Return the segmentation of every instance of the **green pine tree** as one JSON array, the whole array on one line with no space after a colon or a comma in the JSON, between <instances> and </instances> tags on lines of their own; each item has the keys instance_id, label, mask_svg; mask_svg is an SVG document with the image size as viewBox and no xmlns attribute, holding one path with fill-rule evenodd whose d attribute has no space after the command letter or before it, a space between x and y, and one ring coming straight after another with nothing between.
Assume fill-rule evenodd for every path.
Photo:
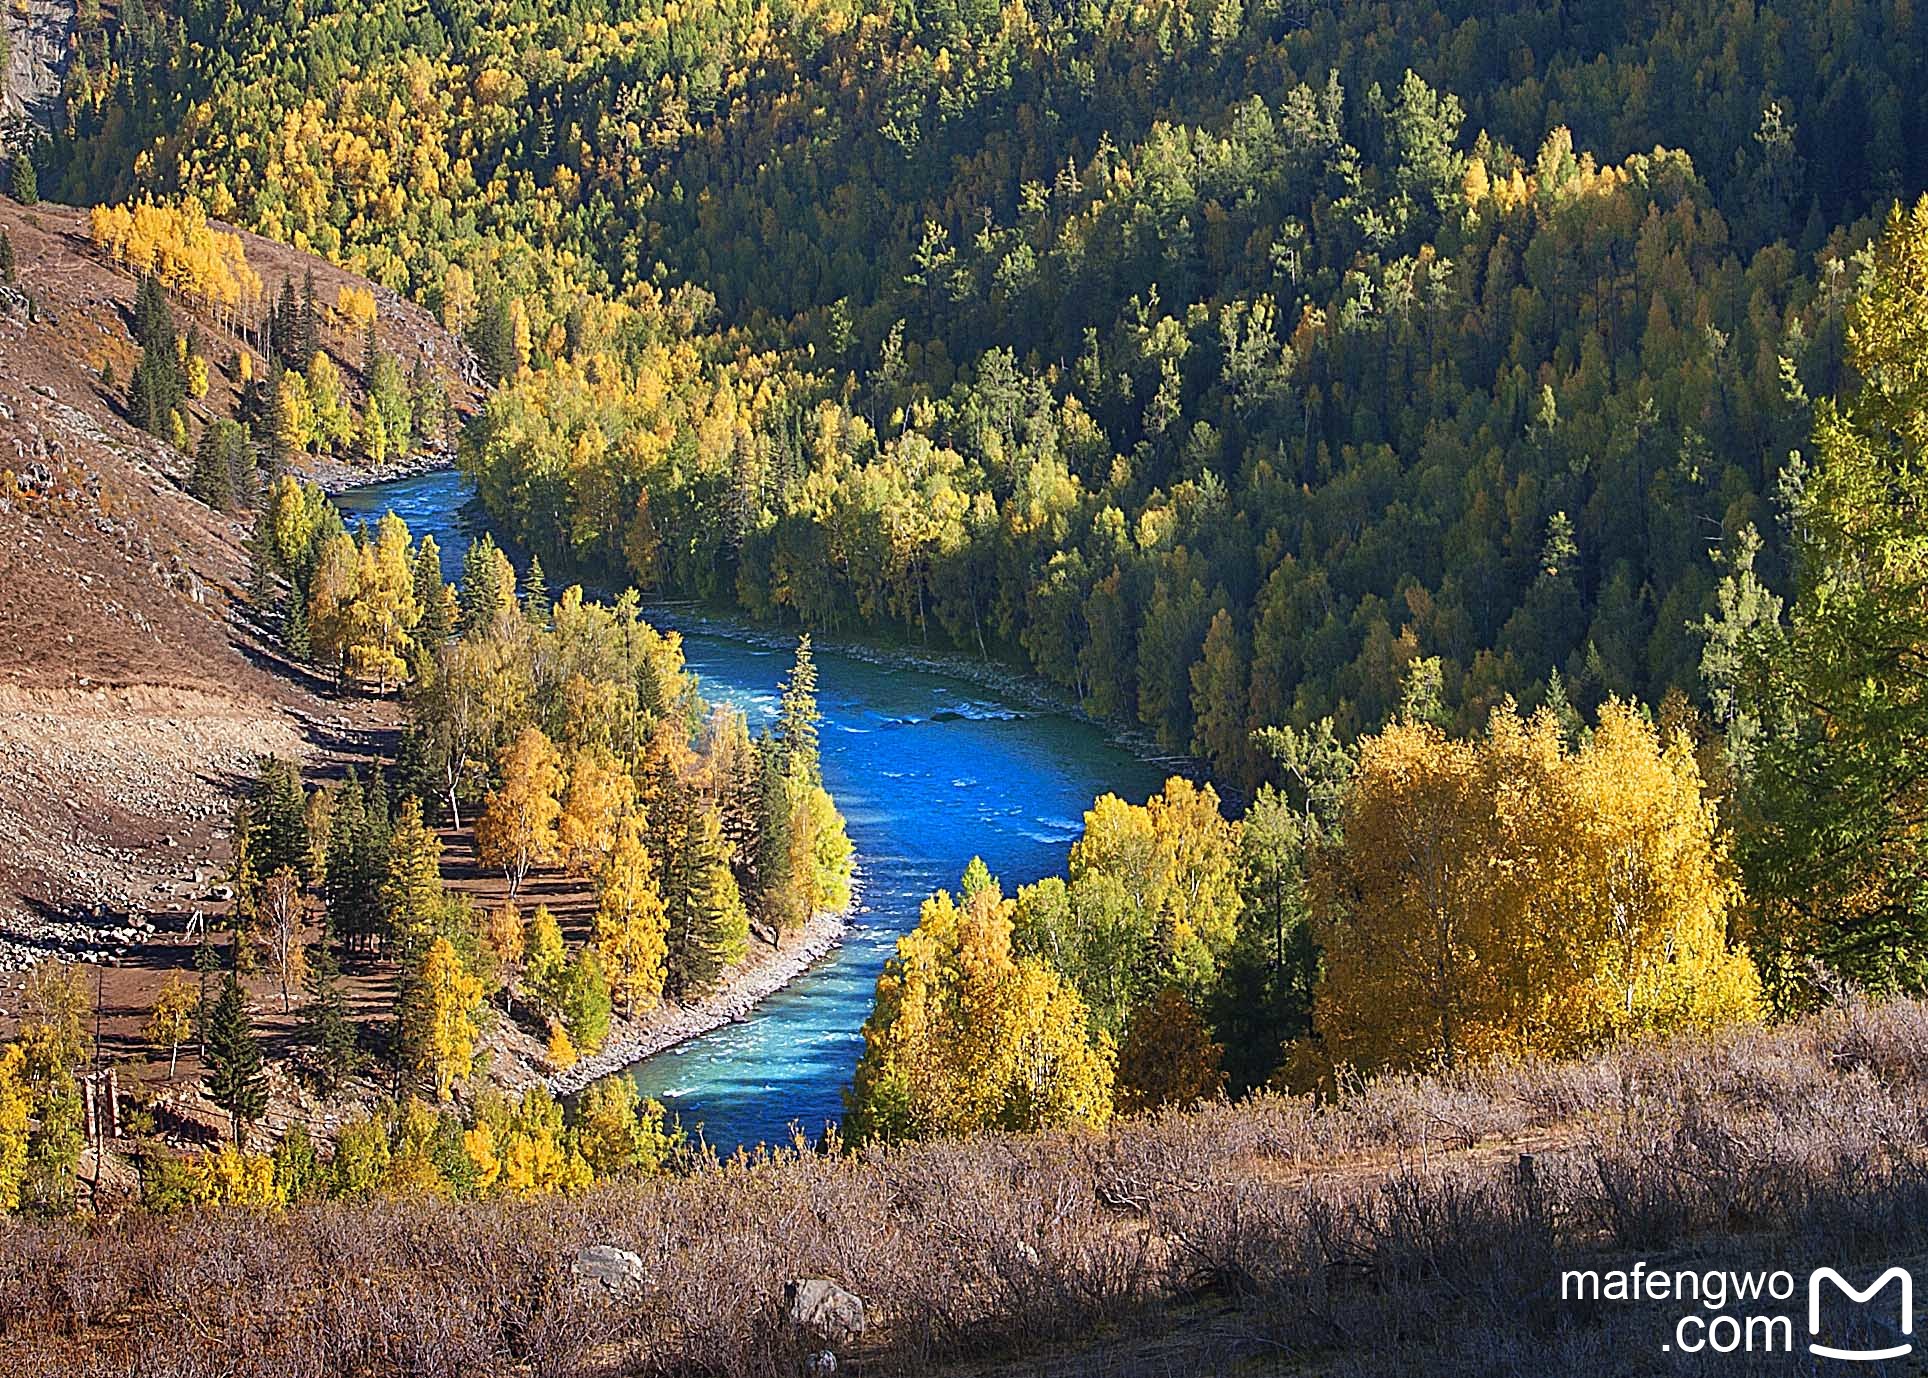
<instances>
[{"instance_id":1,"label":"green pine tree","mask_svg":"<svg viewBox=\"0 0 1928 1378\"><path fill-rule=\"evenodd\" d=\"M495 557L496 547L492 539L486 533L480 540L472 543L465 552L458 601L460 614L459 629L464 636L485 631L492 625L503 603L503 591L500 586L500 567Z\"/></svg>"},{"instance_id":2,"label":"green pine tree","mask_svg":"<svg viewBox=\"0 0 1928 1378\"><path fill-rule=\"evenodd\" d=\"M761 919L780 934L800 926L809 916L809 877L800 870L799 826L799 783L784 769L782 752L772 742L761 751L761 778L757 812L756 911Z\"/></svg>"},{"instance_id":3,"label":"green pine tree","mask_svg":"<svg viewBox=\"0 0 1928 1378\"><path fill-rule=\"evenodd\" d=\"M424 534L418 547L413 568L414 593L422 617L416 629L416 640L426 655L431 655L454 635L455 613L441 569L440 547L431 535Z\"/></svg>"},{"instance_id":4,"label":"green pine tree","mask_svg":"<svg viewBox=\"0 0 1928 1378\"><path fill-rule=\"evenodd\" d=\"M31 206L39 204L39 193L36 168L30 155L23 151L15 154L12 160L11 179L11 194L13 199L22 205Z\"/></svg>"},{"instance_id":5,"label":"green pine tree","mask_svg":"<svg viewBox=\"0 0 1928 1378\"><path fill-rule=\"evenodd\" d=\"M692 839L690 871L693 882L687 895L688 916L684 926L686 935L681 958L681 995L703 994L713 989L723 976L744 960L748 950L748 915L730 863L730 851L717 814L712 810L704 815Z\"/></svg>"},{"instance_id":6,"label":"green pine tree","mask_svg":"<svg viewBox=\"0 0 1928 1378\"><path fill-rule=\"evenodd\" d=\"M207 1052L207 1091L211 1098L230 1114L235 1144L245 1150L247 1129L263 1114L266 1102L266 1085L259 1046L255 1036L246 996L236 975L231 972L210 1016Z\"/></svg>"},{"instance_id":7,"label":"green pine tree","mask_svg":"<svg viewBox=\"0 0 1928 1378\"><path fill-rule=\"evenodd\" d=\"M306 798L294 763L278 758L264 757L259 766L251 815L250 846L258 875L271 875L286 867L306 877L310 862L310 844L305 813Z\"/></svg>"},{"instance_id":8,"label":"green pine tree","mask_svg":"<svg viewBox=\"0 0 1928 1378\"><path fill-rule=\"evenodd\" d=\"M233 477L221 427L236 427L234 422L217 421L204 429L197 445L187 490L196 498L217 511L227 510L234 505Z\"/></svg>"},{"instance_id":9,"label":"green pine tree","mask_svg":"<svg viewBox=\"0 0 1928 1378\"><path fill-rule=\"evenodd\" d=\"M307 997L296 1034L319 1084L329 1093L335 1092L353 1075L358 1059L356 1035L340 985L340 967L331 926L325 924L319 939L309 948L309 963L303 985Z\"/></svg>"},{"instance_id":10,"label":"green pine tree","mask_svg":"<svg viewBox=\"0 0 1928 1378\"><path fill-rule=\"evenodd\" d=\"M204 926L195 951L195 966L198 984L198 998L195 1013L196 1037L199 1054L205 1062L207 1056L212 1007L209 995L209 978L220 969L220 957Z\"/></svg>"},{"instance_id":11,"label":"green pine tree","mask_svg":"<svg viewBox=\"0 0 1928 1378\"><path fill-rule=\"evenodd\" d=\"M775 735L785 757L785 764L798 766L804 778L814 783L819 779L819 725L821 718L816 699L817 675L812 654L811 639L807 633L799 637L791 674L781 686L781 697Z\"/></svg>"},{"instance_id":12,"label":"green pine tree","mask_svg":"<svg viewBox=\"0 0 1928 1378\"><path fill-rule=\"evenodd\" d=\"M315 359L321 351L320 325L321 311L317 298L314 273L310 268L305 275L301 302L296 320L295 343L295 356L300 370L306 373L313 365Z\"/></svg>"},{"instance_id":13,"label":"green pine tree","mask_svg":"<svg viewBox=\"0 0 1928 1378\"><path fill-rule=\"evenodd\" d=\"M284 647L289 655L298 660L306 661L312 657L313 652L305 602L295 593L291 592L286 602L282 627L282 638Z\"/></svg>"},{"instance_id":14,"label":"green pine tree","mask_svg":"<svg viewBox=\"0 0 1928 1378\"><path fill-rule=\"evenodd\" d=\"M547 590L544 572L539 556L532 555L523 583L524 591L522 605L525 617L531 626L539 630L547 627L552 613L552 607Z\"/></svg>"}]
</instances>

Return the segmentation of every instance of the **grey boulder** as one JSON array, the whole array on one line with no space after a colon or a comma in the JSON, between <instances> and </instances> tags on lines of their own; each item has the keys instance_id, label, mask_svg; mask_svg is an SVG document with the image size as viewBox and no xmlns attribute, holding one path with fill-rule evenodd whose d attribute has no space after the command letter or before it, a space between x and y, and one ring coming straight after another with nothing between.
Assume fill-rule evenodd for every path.
<instances>
[{"instance_id":1,"label":"grey boulder","mask_svg":"<svg viewBox=\"0 0 1928 1378\"><path fill-rule=\"evenodd\" d=\"M633 1252L610 1245L604 1244L585 1247L576 1254L571 1266L572 1273L581 1281L599 1283L614 1293L641 1286L647 1278L643 1261Z\"/></svg>"},{"instance_id":2,"label":"grey boulder","mask_svg":"<svg viewBox=\"0 0 1928 1378\"><path fill-rule=\"evenodd\" d=\"M814 1332L832 1343L847 1343L864 1334L866 1322L865 1305L863 1299L829 1279L792 1279L785 1286L786 1313L792 1324Z\"/></svg>"}]
</instances>

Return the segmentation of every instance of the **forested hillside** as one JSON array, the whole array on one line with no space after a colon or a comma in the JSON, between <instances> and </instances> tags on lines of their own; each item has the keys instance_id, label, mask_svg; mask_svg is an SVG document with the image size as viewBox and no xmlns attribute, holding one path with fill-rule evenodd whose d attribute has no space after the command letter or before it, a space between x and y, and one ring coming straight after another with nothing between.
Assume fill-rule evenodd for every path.
<instances>
[{"instance_id":1,"label":"forested hillside","mask_svg":"<svg viewBox=\"0 0 1928 1378\"><path fill-rule=\"evenodd\" d=\"M1522 1352L1616 1365L1627 1322L1542 1306L1559 1259L1695 1245L1915 1250L1923 1005L1928 971L1928 37L1907 0L1599 5L1456 0L726 0L80 0L56 128L7 130L0 358L72 358L18 399L39 453L0 488L59 550L72 511L135 548L49 437L104 405L179 540L215 545L237 613L189 623L217 666L238 646L319 703L399 703L377 732L334 739L340 781L273 757L236 777L217 917L194 914L196 988L172 969L138 1036L175 1071L186 1044L232 1141L183 1158L153 1117L178 1098L135 1098L144 1204L255 1206L243 1262L227 1216L102 1228L146 1273L101 1266L65 1226L34 1227L0 1286L0 1328L40 1372L90 1345L148 1366L171 1315L253 1361L358 1370L461 1352L475 1368L785 1371L1024 1361L1074 1335L1066 1371L1110 1371L1081 1336L1191 1331L1133 1364L1323 1363L1364 1335L1407 1369L1453 1332L1467 1371ZM997 660L1201 766L1142 799L1100 794L1049 876L974 859L927 899L916 847L874 847L863 783L847 834L823 768L846 722L818 714L812 628ZM853 839L917 895L871 925L893 935L837 1126L724 1162L621 1077L555 1100L636 1055L639 1022L823 953L799 938L852 904ZM0 1211L69 1212L87 1124L101 1206L100 1019L77 972L42 964L0 1049ZM702 692L679 639L641 611L668 594L801 630L767 730ZM352 532L311 476L372 475L454 449L493 519L450 584L436 542L392 513ZM88 687L57 602L13 639ZM280 1055L327 1112L316 1134L270 1105L268 1060ZM858 1324L812 1329L790 1277L857 1305Z\"/></svg>"},{"instance_id":2,"label":"forested hillside","mask_svg":"<svg viewBox=\"0 0 1928 1378\"><path fill-rule=\"evenodd\" d=\"M1411 660L1438 655L1451 719L1475 727L1504 695L1577 703L1697 687L1698 620L1714 609L1715 553L1761 532L1763 576L1786 579L1771 496L1816 398L1842 384L1842 315L1873 214L1928 175L1917 21L1905 5L1774 0L1755 8L1281 4L1006 6L403 4L167 8L134 0L110 29L85 14L69 132L42 149L43 181L75 200L191 192L215 214L311 245L437 307L505 383L468 449L490 507L543 554L821 626L893 628L924 640L1017 654L1100 713L1138 722L1242 784L1262 774L1249 729L1333 717L1342 734L1382 723Z\"/></svg>"}]
</instances>

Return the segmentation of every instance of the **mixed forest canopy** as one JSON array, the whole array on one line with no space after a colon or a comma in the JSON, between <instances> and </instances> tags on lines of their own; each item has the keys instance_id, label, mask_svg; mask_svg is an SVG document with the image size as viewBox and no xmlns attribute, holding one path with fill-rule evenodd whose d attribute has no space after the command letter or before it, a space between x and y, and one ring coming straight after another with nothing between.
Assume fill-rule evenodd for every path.
<instances>
[{"instance_id":1,"label":"mixed forest canopy","mask_svg":"<svg viewBox=\"0 0 1928 1378\"><path fill-rule=\"evenodd\" d=\"M472 437L467 460L494 512L544 556L826 627L870 626L1018 655L1101 714L1138 722L1240 785L1265 773L1249 731L1331 717L1348 734L1384 723L1411 660L1438 655L1451 720L1470 730L1509 693L1531 707L1557 691L1579 707L1697 685L1697 620L1714 609L1717 552L1759 531L1761 577L1787 577L1772 498L1781 468L1843 376L1841 318L1872 216L1927 176L1928 125L1912 11L1891 4L1640 7L1584 14L1562 6L1207 4L1027 6L405 4L167 7L148 0L83 33L68 128L43 151L44 181L79 200L190 193L213 213L313 247L438 307L505 384Z\"/></svg>"},{"instance_id":2,"label":"mixed forest canopy","mask_svg":"<svg viewBox=\"0 0 1928 1378\"><path fill-rule=\"evenodd\" d=\"M211 215L314 249L437 310L493 388L460 453L500 529L535 556L522 583L491 544L472 549L459 594L398 521L352 535L280 465L297 451L379 458L442 423L435 389L375 347L372 294L322 305L287 281L266 318L270 373L246 393L269 463L209 426L204 487L259 506L260 602L280 607L287 647L379 692L406 683L414 716L400 768L421 808L463 823L513 892L538 864L596 875L599 926L575 986L523 980L569 1048L610 1006L702 989L737 962L751 913L780 930L847 892L848 846L816 773L807 643L778 730L757 742L727 713L704 723L633 596L607 608L546 596L540 563L814 628L875 631L1022 663L1091 710L1201 759L1223 792L1176 777L1146 803L1098 799L1061 875L1007 890L981 863L929 901L882 977L849 1104L856 1141L1078 1122L1265 1085L1332 1086L1355 1070L1587 1047L1800 1008L1837 972L1877 989L1928 989L1921 819L1922 449L1928 442L1928 95L1919 22L1904 3L1767 0L1753 7L1262 3L564 5L554 0L235 6L128 0L112 24L84 10L66 123L29 165L43 191L96 204L95 242L143 273L136 419L189 447L178 399L206 391L207 362L175 328L160 285L211 312L252 311L266 291ZM420 955L423 985L467 1007L475 916ZM359 416L321 327L367 332ZM561 938L537 922L516 958L566 981ZM459 1071L416 1063L444 1098Z\"/></svg>"}]
</instances>

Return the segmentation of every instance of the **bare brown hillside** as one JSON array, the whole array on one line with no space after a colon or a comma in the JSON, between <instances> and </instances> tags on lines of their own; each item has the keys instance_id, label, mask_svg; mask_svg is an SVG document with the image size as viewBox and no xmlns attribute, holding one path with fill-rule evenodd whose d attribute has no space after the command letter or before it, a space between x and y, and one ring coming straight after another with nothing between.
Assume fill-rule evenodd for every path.
<instances>
[{"instance_id":1,"label":"bare brown hillside","mask_svg":"<svg viewBox=\"0 0 1928 1378\"><path fill-rule=\"evenodd\" d=\"M344 699L284 664L251 631L238 597L247 575L243 522L212 511L182 490L188 459L127 422L121 392L137 358L128 327L136 280L103 260L88 241L85 211L47 205L27 209L0 198L0 223L15 249L17 288L0 290L0 1023L23 964L50 954L107 960L138 974L143 942L181 928L196 908L214 899L222 857L217 835L238 779L261 753L305 756L349 746L393 712L388 705ZM475 397L457 375L461 349L428 314L378 289L382 343L406 362L427 357L465 408ZM322 301L354 278L317 258L246 235L249 260L273 292L283 278L313 272ZM238 385L223 366L244 342L200 318L214 375L208 397L193 405L197 422L231 413ZM353 386L362 346L330 331L324 341ZM136 1002L117 999L118 976L105 983L108 1010Z\"/></svg>"}]
</instances>

